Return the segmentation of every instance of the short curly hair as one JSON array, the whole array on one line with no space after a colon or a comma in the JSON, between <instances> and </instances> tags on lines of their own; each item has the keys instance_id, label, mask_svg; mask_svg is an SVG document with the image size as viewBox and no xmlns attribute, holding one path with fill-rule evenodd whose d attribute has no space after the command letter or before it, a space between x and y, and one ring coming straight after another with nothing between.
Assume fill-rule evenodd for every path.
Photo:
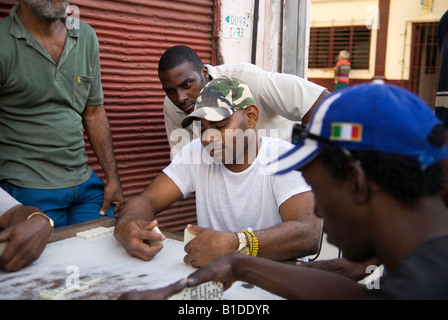
<instances>
[{"instance_id":1,"label":"short curly hair","mask_svg":"<svg viewBox=\"0 0 448 320\"><path fill-rule=\"evenodd\" d=\"M444 187L445 179L443 165L440 161L423 170L418 160L412 157L401 155L384 153L376 151L360 151L350 151L355 159L359 161L368 179L370 179L382 189L406 206L411 207L415 205L419 197L426 196L434 196L440 194ZM346 180L346 165L352 160L336 146L329 145L322 148L316 159L324 164L335 178L342 180Z\"/></svg>"},{"instance_id":2,"label":"short curly hair","mask_svg":"<svg viewBox=\"0 0 448 320\"><path fill-rule=\"evenodd\" d=\"M178 45L169 48L165 52L161 57L159 61L158 72L159 74L170 70L186 62L190 63L193 67L199 74L204 66L202 61L196 52L191 48L187 46L183 45Z\"/></svg>"}]
</instances>

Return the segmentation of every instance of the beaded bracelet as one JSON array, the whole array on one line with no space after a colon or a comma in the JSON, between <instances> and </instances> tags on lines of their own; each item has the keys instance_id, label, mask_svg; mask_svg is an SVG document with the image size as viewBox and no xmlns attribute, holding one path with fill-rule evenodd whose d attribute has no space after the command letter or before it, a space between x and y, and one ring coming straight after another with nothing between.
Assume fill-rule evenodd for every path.
<instances>
[{"instance_id":1,"label":"beaded bracelet","mask_svg":"<svg viewBox=\"0 0 448 320\"><path fill-rule=\"evenodd\" d=\"M251 255L255 257L256 256L257 256L259 248L259 244L258 239L254 234L251 228L248 228L248 232L251 234L253 243L252 242L252 247L253 249L251 251Z\"/></svg>"},{"instance_id":2,"label":"beaded bracelet","mask_svg":"<svg viewBox=\"0 0 448 320\"><path fill-rule=\"evenodd\" d=\"M257 256L259 248L258 244L258 240L256 236L254 234L251 228L247 228L247 230L243 230L243 231L248 237L250 245L250 255L255 256L253 257Z\"/></svg>"}]
</instances>

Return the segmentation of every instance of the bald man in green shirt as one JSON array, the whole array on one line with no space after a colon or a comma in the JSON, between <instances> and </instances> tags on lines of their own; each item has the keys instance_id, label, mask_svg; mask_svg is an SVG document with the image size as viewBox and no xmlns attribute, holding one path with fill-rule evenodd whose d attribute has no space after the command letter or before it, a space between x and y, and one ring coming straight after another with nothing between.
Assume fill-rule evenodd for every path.
<instances>
[{"instance_id":1,"label":"bald man in green shirt","mask_svg":"<svg viewBox=\"0 0 448 320\"><path fill-rule=\"evenodd\" d=\"M105 215L114 217L114 206L120 206L124 200L113 150L112 139L108 119L104 108L100 73L99 46L94 30L84 22L65 17L68 4L65 0L20 0L19 5L14 6L7 17L0 22L0 35L2 42L0 49L0 186L23 204L37 206L55 221L57 227L99 218ZM105 174L104 183L87 164L88 159L85 153L83 128Z\"/></svg>"}]
</instances>

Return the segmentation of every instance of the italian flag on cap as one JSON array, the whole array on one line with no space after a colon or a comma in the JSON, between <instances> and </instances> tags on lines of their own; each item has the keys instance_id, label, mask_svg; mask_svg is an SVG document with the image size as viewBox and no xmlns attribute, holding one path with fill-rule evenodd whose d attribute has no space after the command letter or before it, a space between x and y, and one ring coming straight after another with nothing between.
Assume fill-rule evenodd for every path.
<instances>
[{"instance_id":1,"label":"italian flag on cap","mask_svg":"<svg viewBox=\"0 0 448 320\"><path fill-rule=\"evenodd\" d=\"M332 127L330 140L334 140L355 141L361 141L362 139L362 125L360 124L348 123L332 123Z\"/></svg>"}]
</instances>

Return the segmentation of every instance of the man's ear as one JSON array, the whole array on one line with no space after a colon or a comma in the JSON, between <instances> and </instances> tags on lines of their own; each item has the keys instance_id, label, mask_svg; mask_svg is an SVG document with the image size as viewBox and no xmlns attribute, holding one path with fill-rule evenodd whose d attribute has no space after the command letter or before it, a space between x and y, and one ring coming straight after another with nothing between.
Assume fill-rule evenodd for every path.
<instances>
[{"instance_id":1,"label":"man's ear","mask_svg":"<svg viewBox=\"0 0 448 320\"><path fill-rule=\"evenodd\" d=\"M250 128L255 128L258 122L259 118L259 111L258 107L254 105L250 105L245 111L245 115L248 122L249 129Z\"/></svg>"},{"instance_id":2,"label":"man's ear","mask_svg":"<svg viewBox=\"0 0 448 320\"><path fill-rule=\"evenodd\" d=\"M203 78L206 81L204 82L208 82L210 80L209 77L209 72L207 68L207 67L204 66L201 71Z\"/></svg>"},{"instance_id":3,"label":"man's ear","mask_svg":"<svg viewBox=\"0 0 448 320\"><path fill-rule=\"evenodd\" d=\"M356 203L363 203L368 201L370 192L369 191L369 184L366 175L359 162L354 161L347 164L346 169L348 179L350 184L350 190L352 193L352 197Z\"/></svg>"}]
</instances>

